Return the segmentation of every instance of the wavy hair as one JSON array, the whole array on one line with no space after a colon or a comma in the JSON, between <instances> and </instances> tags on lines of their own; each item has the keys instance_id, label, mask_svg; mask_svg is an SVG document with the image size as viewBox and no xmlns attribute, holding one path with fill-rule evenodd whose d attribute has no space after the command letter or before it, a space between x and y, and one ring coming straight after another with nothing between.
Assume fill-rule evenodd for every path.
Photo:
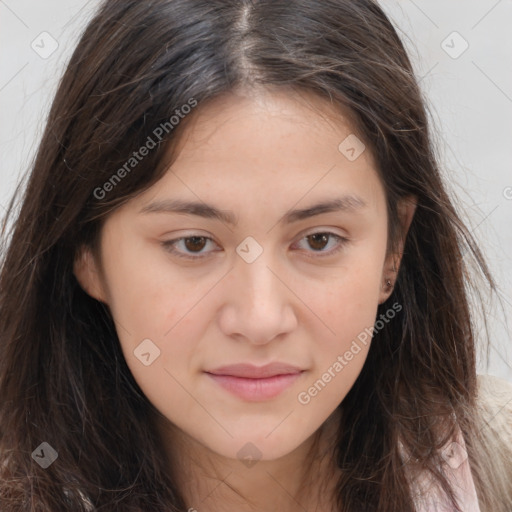
<instances>
[{"instance_id":1,"label":"wavy hair","mask_svg":"<svg viewBox=\"0 0 512 512\"><path fill-rule=\"evenodd\" d=\"M336 490L339 511L413 512L414 504L399 451L399 440L420 469L429 471L453 500L438 450L460 427L467 445L480 502L495 512L505 511L498 480L487 479L477 423L474 319L469 300L477 274L493 291L497 288L475 241L461 219L443 181L429 125L426 105L402 42L380 6L372 0L105 0L85 29L61 79L41 141L16 212L16 194L11 201L4 225L0 282L0 505L1 512L85 510L178 512L187 509L173 474L169 473L154 423L154 408L141 391L125 363L110 311L83 291L73 275L73 262L82 246L97 247L102 224L113 210L157 182L165 172L163 156L188 122L166 132L153 150L123 179L111 184L112 177L174 112L194 99L198 111L206 102L235 89L266 88L313 93L350 114L355 127L374 156L386 195L389 222L388 251L396 248L401 235L397 206L400 199L414 194L418 200L391 298L379 307L378 316L394 301L403 305L403 313L375 334L368 358L354 386L340 405L342 412L334 461L343 471ZM58 462L43 470L30 455L44 441L57 448ZM110 181L109 194L97 192Z\"/></svg>"}]
</instances>

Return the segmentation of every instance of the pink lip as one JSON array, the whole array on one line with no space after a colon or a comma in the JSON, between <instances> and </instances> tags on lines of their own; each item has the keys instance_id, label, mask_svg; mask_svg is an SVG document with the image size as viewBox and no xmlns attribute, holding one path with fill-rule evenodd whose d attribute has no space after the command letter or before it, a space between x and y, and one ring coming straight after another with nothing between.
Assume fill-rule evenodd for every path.
<instances>
[{"instance_id":1,"label":"pink lip","mask_svg":"<svg viewBox=\"0 0 512 512\"><path fill-rule=\"evenodd\" d=\"M245 363L224 366L211 370L207 370L207 373L218 375L222 375L240 377L256 379L260 379L279 375L294 374L299 373L303 370L299 367L279 362L275 362L259 367L249 364L243 364Z\"/></svg>"},{"instance_id":2,"label":"pink lip","mask_svg":"<svg viewBox=\"0 0 512 512\"><path fill-rule=\"evenodd\" d=\"M283 363L272 363L262 367L258 367L248 364L241 364L226 366L205 372L206 374L224 388L239 397L248 401L261 401L271 399L278 395L291 385L300 377L303 372L300 368Z\"/></svg>"}]
</instances>

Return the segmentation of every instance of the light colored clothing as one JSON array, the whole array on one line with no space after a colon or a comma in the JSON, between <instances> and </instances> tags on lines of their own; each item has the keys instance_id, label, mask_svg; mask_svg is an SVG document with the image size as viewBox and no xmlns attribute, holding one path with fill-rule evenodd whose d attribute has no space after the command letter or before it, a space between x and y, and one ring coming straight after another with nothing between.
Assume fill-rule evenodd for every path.
<instances>
[{"instance_id":1,"label":"light colored clothing","mask_svg":"<svg viewBox=\"0 0 512 512\"><path fill-rule=\"evenodd\" d=\"M447 443L441 451L447 463L446 472L449 482L455 494L458 503L462 511L467 512L481 512L471 471L464 441L460 430L456 441ZM453 512L453 507L444 493L425 475L420 475L415 489L420 496L416 502L417 512Z\"/></svg>"},{"instance_id":2,"label":"light colored clothing","mask_svg":"<svg viewBox=\"0 0 512 512\"><path fill-rule=\"evenodd\" d=\"M500 441L499 445L490 444L488 448L496 461L500 461L496 468L506 467L512 474L512 383L490 376L478 376L479 393L478 398L479 405L482 410L485 424L482 428L489 431L486 435L490 441L494 434ZM448 442L442 449L441 453L446 463L446 473L455 495L460 508L464 512L495 512L482 509L479 503L464 440L462 434L459 429L456 440ZM453 507L445 494L427 473L420 475L410 482L416 506L418 512L453 512ZM509 447L503 452L498 448L504 446ZM402 448L402 455L406 461L405 453ZM512 511L512 502L507 510Z\"/></svg>"}]
</instances>

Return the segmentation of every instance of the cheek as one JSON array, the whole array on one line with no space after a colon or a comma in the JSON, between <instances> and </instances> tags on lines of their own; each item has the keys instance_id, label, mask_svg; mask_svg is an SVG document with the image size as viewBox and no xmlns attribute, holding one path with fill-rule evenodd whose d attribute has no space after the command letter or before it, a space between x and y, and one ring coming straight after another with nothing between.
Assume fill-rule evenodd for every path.
<instances>
[{"instance_id":1,"label":"cheek","mask_svg":"<svg viewBox=\"0 0 512 512\"><path fill-rule=\"evenodd\" d=\"M183 383L190 368L190 362L194 360L197 343L201 336L203 324L197 314L202 308L194 304L193 297L180 294L175 288L152 288L148 284L148 288L140 290L142 299L135 295L126 294L116 302L116 313L125 319L123 325L118 325L117 331L125 358L134 376L141 386L146 383L161 391L166 391L172 383L170 373ZM152 363L146 366L146 362Z\"/></svg>"},{"instance_id":2,"label":"cheek","mask_svg":"<svg viewBox=\"0 0 512 512\"><path fill-rule=\"evenodd\" d=\"M333 342L357 334L360 330L373 325L377 310L381 286L382 274L382 264L379 258L355 253L344 264L342 268L336 270L322 286L309 287L303 290L306 304L311 304L330 329Z\"/></svg>"},{"instance_id":3,"label":"cheek","mask_svg":"<svg viewBox=\"0 0 512 512\"><path fill-rule=\"evenodd\" d=\"M178 272L172 272L165 258L155 258L150 262L144 254L133 251L127 256L118 258L110 267L109 280L110 309L115 320L121 347L128 366L138 384L151 401L161 404L163 400L172 411L182 406L183 391L179 384L186 382L197 355L197 345L208 319L204 309L208 301L201 301L212 286L211 279L204 279L202 286Z\"/></svg>"},{"instance_id":4,"label":"cheek","mask_svg":"<svg viewBox=\"0 0 512 512\"><path fill-rule=\"evenodd\" d=\"M187 304L195 294L193 282L186 286L186 280L171 268L164 254L154 250L138 250L134 248L117 251L118 257L110 259L106 272L108 276L109 305L113 315L125 332L131 333L135 338L146 337L162 338L185 309Z\"/></svg>"},{"instance_id":5,"label":"cheek","mask_svg":"<svg viewBox=\"0 0 512 512\"><path fill-rule=\"evenodd\" d=\"M312 344L314 348L315 365L311 382L314 389L304 390L311 398L321 391L325 403L337 404L343 399L357 378L364 364L369 350L377 312L382 268L377 258L361 256L344 266L337 279L332 279L326 288L312 290L304 299L305 303L315 305L314 311L321 322L316 322L316 331L312 336Z\"/></svg>"},{"instance_id":6,"label":"cheek","mask_svg":"<svg viewBox=\"0 0 512 512\"><path fill-rule=\"evenodd\" d=\"M372 286L364 287L359 282L357 287L350 287L330 293L325 303L325 309L321 310L325 326L323 336L315 337L317 368L318 373L326 372L342 355L343 374L347 377L355 373L354 381L362 367L368 351L371 340L371 335L375 320L378 306L377 297ZM338 366L338 371L342 370Z\"/></svg>"},{"instance_id":7,"label":"cheek","mask_svg":"<svg viewBox=\"0 0 512 512\"><path fill-rule=\"evenodd\" d=\"M296 398L299 404L307 406L306 416L312 410L317 414L326 414L335 409L344 399L358 377L364 365L371 343L376 308L367 305L365 309L349 308L341 309L338 314L326 319L334 333L328 332L314 336L312 346L314 357L314 364L311 370L311 374L299 391Z\"/></svg>"},{"instance_id":8,"label":"cheek","mask_svg":"<svg viewBox=\"0 0 512 512\"><path fill-rule=\"evenodd\" d=\"M117 305L134 308L128 322L130 333L121 328L117 329L122 351L130 372L148 400L170 420L179 424L184 411L190 410L190 397L187 390L191 381L191 374L195 367L194 363L201 326L182 314L189 309L166 292L146 296L146 302L138 307L121 302Z\"/></svg>"}]
</instances>

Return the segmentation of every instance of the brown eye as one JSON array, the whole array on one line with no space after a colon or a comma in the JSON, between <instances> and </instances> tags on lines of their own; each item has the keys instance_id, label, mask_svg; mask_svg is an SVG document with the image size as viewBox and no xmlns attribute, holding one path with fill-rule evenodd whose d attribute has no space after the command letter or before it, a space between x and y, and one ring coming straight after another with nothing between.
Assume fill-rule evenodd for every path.
<instances>
[{"instance_id":1,"label":"brown eye","mask_svg":"<svg viewBox=\"0 0 512 512\"><path fill-rule=\"evenodd\" d=\"M196 251L200 251L205 247L206 243L206 237L199 236L199 237L196 236L192 237L184 238L184 244L187 250L194 252Z\"/></svg>"},{"instance_id":2,"label":"brown eye","mask_svg":"<svg viewBox=\"0 0 512 512\"><path fill-rule=\"evenodd\" d=\"M315 232L317 233L312 233L303 237L296 245L310 257L326 257L334 255L343 249L348 243L350 239L331 232Z\"/></svg>"},{"instance_id":3,"label":"brown eye","mask_svg":"<svg viewBox=\"0 0 512 512\"><path fill-rule=\"evenodd\" d=\"M213 251L208 249L208 245L212 244L217 245L210 237L204 236L188 236L162 242L161 243L165 250L181 258L187 258L190 260L197 259L209 256Z\"/></svg>"},{"instance_id":4,"label":"brown eye","mask_svg":"<svg viewBox=\"0 0 512 512\"><path fill-rule=\"evenodd\" d=\"M308 241L311 248L315 250L320 250L324 249L328 242L331 235L327 233L315 233L315 234L307 236Z\"/></svg>"}]
</instances>

